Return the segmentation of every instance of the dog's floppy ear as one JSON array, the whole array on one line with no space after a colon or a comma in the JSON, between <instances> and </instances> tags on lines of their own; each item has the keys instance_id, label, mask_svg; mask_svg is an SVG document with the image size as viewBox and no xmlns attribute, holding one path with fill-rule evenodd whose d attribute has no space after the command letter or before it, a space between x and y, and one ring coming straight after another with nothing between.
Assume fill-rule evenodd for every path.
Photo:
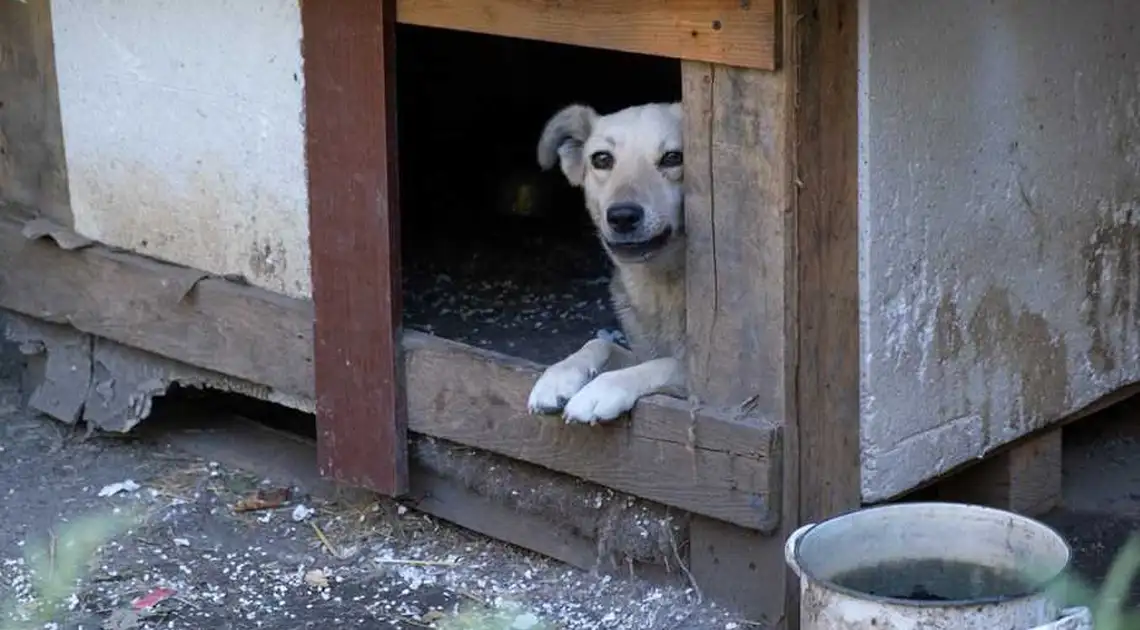
<instances>
[{"instance_id":1,"label":"dog's floppy ear","mask_svg":"<svg viewBox=\"0 0 1140 630\"><path fill-rule=\"evenodd\" d=\"M596 111L588 106L577 104L566 107L554 115L547 123L542 132L537 149L537 156L540 167L544 170L552 168L557 160L568 181L575 186L581 186L585 175L584 146L597 117Z\"/></svg>"}]
</instances>

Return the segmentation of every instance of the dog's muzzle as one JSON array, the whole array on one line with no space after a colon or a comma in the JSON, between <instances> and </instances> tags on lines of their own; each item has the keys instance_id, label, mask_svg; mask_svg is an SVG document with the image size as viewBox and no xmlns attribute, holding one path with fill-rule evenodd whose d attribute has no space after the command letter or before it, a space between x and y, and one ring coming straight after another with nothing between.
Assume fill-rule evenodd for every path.
<instances>
[{"instance_id":1,"label":"dog's muzzle","mask_svg":"<svg viewBox=\"0 0 1140 630\"><path fill-rule=\"evenodd\" d=\"M651 238L642 240L606 239L606 246L617 258L629 260L644 260L665 247L670 241L673 235L673 230L670 226Z\"/></svg>"}]
</instances>

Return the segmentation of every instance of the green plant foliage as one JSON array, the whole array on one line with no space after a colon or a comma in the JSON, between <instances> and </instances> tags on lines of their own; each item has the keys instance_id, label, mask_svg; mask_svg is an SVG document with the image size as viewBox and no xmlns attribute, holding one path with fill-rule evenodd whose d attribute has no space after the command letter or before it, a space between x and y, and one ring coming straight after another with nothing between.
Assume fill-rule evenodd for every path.
<instances>
[{"instance_id":1,"label":"green plant foliage","mask_svg":"<svg viewBox=\"0 0 1140 630\"><path fill-rule=\"evenodd\" d=\"M479 606L472 606L438 622L437 625L440 630L556 630L557 626L549 624L536 615L519 606L513 605L508 605L493 609Z\"/></svg>"},{"instance_id":2,"label":"green plant foliage","mask_svg":"<svg viewBox=\"0 0 1140 630\"><path fill-rule=\"evenodd\" d=\"M1140 535L1133 533L1116 555L1103 583L1098 590L1085 580L1071 572L1059 580L1055 588L1063 592L1068 605L1088 607L1092 613L1095 630L1140 630L1140 611L1126 608L1127 600L1131 585L1140 569Z\"/></svg>"},{"instance_id":3,"label":"green plant foliage","mask_svg":"<svg viewBox=\"0 0 1140 630\"><path fill-rule=\"evenodd\" d=\"M0 609L0 630L23 630L42 627L50 621L57 620L76 590L78 582L87 572L102 546L137 522L137 515L130 513L88 516L63 525L56 534L49 533L46 541L30 547L25 556L26 565L31 573L33 601L25 605L15 600Z\"/></svg>"}]
</instances>

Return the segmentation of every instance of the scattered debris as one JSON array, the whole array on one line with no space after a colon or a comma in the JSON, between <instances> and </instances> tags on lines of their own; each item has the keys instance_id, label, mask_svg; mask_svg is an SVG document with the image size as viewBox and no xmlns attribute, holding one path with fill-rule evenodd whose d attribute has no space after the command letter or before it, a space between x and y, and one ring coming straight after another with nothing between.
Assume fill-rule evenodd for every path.
<instances>
[{"instance_id":1,"label":"scattered debris","mask_svg":"<svg viewBox=\"0 0 1140 630\"><path fill-rule=\"evenodd\" d=\"M402 559L380 558L375 561L380 564L404 565L411 566L428 566L453 567L457 565L457 561L451 559L439 561L417 560Z\"/></svg>"},{"instance_id":2,"label":"scattered debris","mask_svg":"<svg viewBox=\"0 0 1140 630\"><path fill-rule=\"evenodd\" d=\"M539 623L538 617L532 613L523 613L523 614L516 616L511 626L511 630L530 630L536 627Z\"/></svg>"},{"instance_id":3,"label":"scattered debris","mask_svg":"<svg viewBox=\"0 0 1140 630\"><path fill-rule=\"evenodd\" d=\"M141 622L146 615L141 614L137 611L124 609L120 609L112 612L102 625L103 630L135 630L141 626Z\"/></svg>"},{"instance_id":4,"label":"scattered debris","mask_svg":"<svg viewBox=\"0 0 1140 630\"><path fill-rule=\"evenodd\" d=\"M123 492L133 492L139 489L141 485L130 479L124 481L108 484L98 491L98 497L111 497Z\"/></svg>"},{"instance_id":5,"label":"scattered debris","mask_svg":"<svg viewBox=\"0 0 1140 630\"><path fill-rule=\"evenodd\" d=\"M113 510L144 514L143 520L101 547L75 592L62 609L58 627L115 630L222 628L391 627L454 630L489 628L520 630L686 630L723 627L737 618L698 601L692 590L583 572L444 523L371 494L348 494L304 502L316 512L300 523L290 519L299 492L272 489L285 483L264 484L264 477L191 458L148 441L111 443L97 437L45 456L59 436L53 426L35 418L16 420L0 415L0 438L10 455L0 459L0 479L43 477L72 466L90 476L52 476L54 495L46 502L38 489L10 483L5 505L28 506L17 523L51 523L61 515L71 520L89 511L107 510L106 499L96 497L95 489L122 476L125 469L142 486L137 493L119 489ZM36 602L35 573L24 559L23 534L7 537L0 528L0 602L11 601L29 611ZM263 506L254 519L239 514L237 507ZM289 500L285 510L267 509ZM455 613L469 611L473 614L462 620Z\"/></svg>"},{"instance_id":6,"label":"scattered debris","mask_svg":"<svg viewBox=\"0 0 1140 630\"><path fill-rule=\"evenodd\" d=\"M609 332L621 328L612 309L608 288L611 264L593 234L586 232L581 238L526 228L517 231L505 226L493 235L473 234L457 239L442 237L434 230L431 237L409 236L409 250L417 253L404 261L404 326L450 339L544 363L552 363L577 349L584 340L601 333L609 338L621 338ZM498 242L510 242L510 247L497 247Z\"/></svg>"},{"instance_id":7,"label":"scattered debris","mask_svg":"<svg viewBox=\"0 0 1140 630\"><path fill-rule=\"evenodd\" d=\"M298 504L294 509L292 513L292 520L295 522L300 522L305 521L316 511L302 504Z\"/></svg>"},{"instance_id":8,"label":"scattered debris","mask_svg":"<svg viewBox=\"0 0 1140 630\"><path fill-rule=\"evenodd\" d=\"M305 583L311 587L321 589L328 588L330 584L327 574L322 569L313 569L305 573L304 578Z\"/></svg>"},{"instance_id":9,"label":"scattered debris","mask_svg":"<svg viewBox=\"0 0 1140 630\"><path fill-rule=\"evenodd\" d=\"M177 592L172 589L164 587L156 587L145 595L132 602L132 609L136 611L145 610L153 607L159 603L174 596Z\"/></svg>"},{"instance_id":10,"label":"scattered debris","mask_svg":"<svg viewBox=\"0 0 1140 630\"><path fill-rule=\"evenodd\" d=\"M279 508L284 506L289 500L291 496L291 488L287 488L258 489L255 493L240 500L235 504L233 509L237 512L245 512Z\"/></svg>"}]
</instances>

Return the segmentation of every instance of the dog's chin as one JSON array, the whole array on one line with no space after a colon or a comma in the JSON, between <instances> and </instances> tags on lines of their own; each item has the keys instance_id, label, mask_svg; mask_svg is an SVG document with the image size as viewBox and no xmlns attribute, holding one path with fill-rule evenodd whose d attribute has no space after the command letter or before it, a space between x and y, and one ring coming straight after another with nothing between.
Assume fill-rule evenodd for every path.
<instances>
[{"instance_id":1,"label":"dog's chin","mask_svg":"<svg viewBox=\"0 0 1140 630\"><path fill-rule=\"evenodd\" d=\"M674 234L671 227L667 227L661 232L654 236L647 239L636 241L619 241L606 238L605 243L606 248L617 261L629 263L637 263L649 261L666 249L672 242Z\"/></svg>"}]
</instances>

